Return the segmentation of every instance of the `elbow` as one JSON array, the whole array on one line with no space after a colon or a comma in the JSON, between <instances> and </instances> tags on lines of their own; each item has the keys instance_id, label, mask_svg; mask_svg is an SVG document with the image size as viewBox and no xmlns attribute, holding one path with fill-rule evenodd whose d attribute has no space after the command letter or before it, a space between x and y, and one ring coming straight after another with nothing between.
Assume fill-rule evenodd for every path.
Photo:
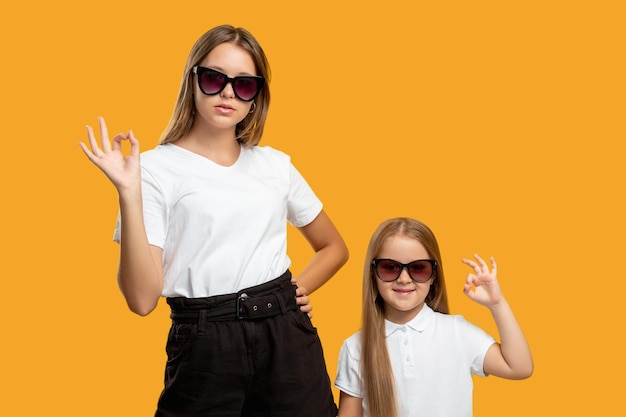
<instances>
[{"instance_id":1,"label":"elbow","mask_svg":"<svg viewBox=\"0 0 626 417\"><path fill-rule=\"evenodd\" d=\"M518 369L512 374L510 379L519 380L527 379L531 377L533 374L534 370L534 366L532 362L526 366L523 367Z\"/></svg>"},{"instance_id":2,"label":"elbow","mask_svg":"<svg viewBox=\"0 0 626 417\"><path fill-rule=\"evenodd\" d=\"M132 302L127 299L127 304L129 309L134 313L140 316L144 317L150 314L156 307L158 303L148 303Z\"/></svg>"},{"instance_id":3,"label":"elbow","mask_svg":"<svg viewBox=\"0 0 626 417\"><path fill-rule=\"evenodd\" d=\"M344 242L342 246L342 248L340 252L340 257L339 261L340 263L340 267L344 266L347 262L349 258L349 251L347 246Z\"/></svg>"},{"instance_id":4,"label":"elbow","mask_svg":"<svg viewBox=\"0 0 626 417\"><path fill-rule=\"evenodd\" d=\"M145 294L129 291L125 291L124 288L121 288L122 292L127 304L128 308L134 313L140 316L146 316L150 314L157 307L160 296L160 293L156 293L151 296L145 296Z\"/></svg>"},{"instance_id":5,"label":"elbow","mask_svg":"<svg viewBox=\"0 0 626 417\"><path fill-rule=\"evenodd\" d=\"M534 370L534 366L532 363L529 367L522 372L519 379L525 379L530 378L533 374Z\"/></svg>"},{"instance_id":6,"label":"elbow","mask_svg":"<svg viewBox=\"0 0 626 417\"><path fill-rule=\"evenodd\" d=\"M118 272L118 282L119 288L125 300L130 311L140 316L147 316L157 307L161 294L162 286L142 286L138 288L137 286L130 285L122 278L122 274Z\"/></svg>"}]
</instances>

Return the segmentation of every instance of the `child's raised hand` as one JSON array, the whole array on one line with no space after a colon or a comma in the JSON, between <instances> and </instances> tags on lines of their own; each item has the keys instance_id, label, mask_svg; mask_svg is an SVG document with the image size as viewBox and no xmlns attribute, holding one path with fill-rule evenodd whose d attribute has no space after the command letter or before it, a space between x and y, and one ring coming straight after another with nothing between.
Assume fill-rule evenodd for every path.
<instances>
[{"instance_id":1,"label":"child's raised hand","mask_svg":"<svg viewBox=\"0 0 626 417\"><path fill-rule=\"evenodd\" d=\"M141 178L140 173L139 152L139 143L131 131L127 134L118 134L113 138L112 142L109 141L107 128L103 117L98 117L100 127L102 150L98 145L92 128L87 125L87 132L91 151L84 142L79 142L79 145L87 156L97 167L101 169L119 191L129 189L140 186ZM124 156L122 152L122 141L128 140L131 146L129 156Z\"/></svg>"},{"instance_id":2,"label":"child's raised hand","mask_svg":"<svg viewBox=\"0 0 626 417\"><path fill-rule=\"evenodd\" d=\"M474 272L468 274L464 288L464 292L469 298L482 305L488 307L492 307L498 304L503 298L497 279L497 268L495 260L492 256L490 259L491 263L491 272L485 261L478 255L474 254L475 261L463 258L462 262L472 268Z\"/></svg>"}]
</instances>

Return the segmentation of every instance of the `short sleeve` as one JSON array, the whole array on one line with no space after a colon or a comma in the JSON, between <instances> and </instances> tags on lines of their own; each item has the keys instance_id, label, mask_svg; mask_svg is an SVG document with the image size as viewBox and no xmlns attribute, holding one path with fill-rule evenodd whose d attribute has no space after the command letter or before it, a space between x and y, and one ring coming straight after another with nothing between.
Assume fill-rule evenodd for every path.
<instances>
[{"instance_id":1,"label":"short sleeve","mask_svg":"<svg viewBox=\"0 0 626 417\"><path fill-rule=\"evenodd\" d=\"M290 162L289 167L289 188L287 206L287 220L293 225L297 227L302 227L308 225L318 216L322 209L322 203L315 194L313 190L295 167Z\"/></svg>"},{"instance_id":2,"label":"short sleeve","mask_svg":"<svg viewBox=\"0 0 626 417\"><path fill-rule=\"evenodd\" d=\"M463 331L462 340L464 340L465 352L470 366L470 370L473 375L482 376L482 377L486 376L484 372L484 360L487 352L490 347L496 341L493 337L477 326L472 323L465 320L460 315L459 318L463 322L462 331Z\"/></svg>"},{"instance_id":3,"label":"short sleeve","mask_svg":"<svg viewBox=\"0 0 626 417\"><path fill-rule=\"evenodd\" d=\"M142 196L144 220L148 242L152 245L162 248L164 247L167 230L167 208L165 196L157 180L144 168L142 168ZM113 240L119 243L121 236L121 219L119 213L118 214Z\"/></svg>"},{"instance_id":4,"label":"short sleeve","mask_svg":"<svg viewBox=\"0 0 626 417\"><path fill-rule=\"evenodd\" d=\"M343 344L340 351L335 382L335 387L353 397L364 398L362 383L360 368L360 360L355 354L356 346L352 346L350 350L351 340L347 339ZM352 337L352 342L354 342L356 338Z\"/></svg>"}]
</instances>

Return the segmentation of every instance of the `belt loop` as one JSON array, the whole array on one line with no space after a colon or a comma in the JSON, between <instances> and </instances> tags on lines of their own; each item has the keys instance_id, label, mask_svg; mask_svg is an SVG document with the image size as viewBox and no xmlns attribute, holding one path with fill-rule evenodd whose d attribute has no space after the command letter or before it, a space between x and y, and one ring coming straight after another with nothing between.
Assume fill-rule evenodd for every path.
<instances>
[{"instance_id":1,"label":"belt loop","mask_svg":"<svg viewBox=\"0 0 626 417\"><path fill-rule=\"evenodd\" d=\"M275 293L274 295L280 307L281 313L283 315L285 315L287 311L283 297L282 298L281 293Z\"/></svg>"},{"instance_id":2,"label":"belt loop","mask_svg":"<svg viewBox=\"0 0 626 417\"><path fill-rule=\"evenodd\" d=\"M198 336L205 336L206 334L206 327L207 311L203 309L199 311L198 330Z\"/></svg>"}]
</instances>

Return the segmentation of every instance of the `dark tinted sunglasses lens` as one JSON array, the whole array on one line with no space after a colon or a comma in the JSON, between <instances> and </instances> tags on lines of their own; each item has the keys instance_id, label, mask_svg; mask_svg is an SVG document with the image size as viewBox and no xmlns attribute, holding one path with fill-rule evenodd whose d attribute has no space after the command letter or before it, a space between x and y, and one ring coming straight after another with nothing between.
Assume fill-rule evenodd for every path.
<instances>
[{"instance_id":1,"label":"dark tinted sunglasses lens","mask_svg":"<svg viewBox=\"0 0 626 417\"><path fill-rule=\"evenodd\" d=\"M257 78L251 77L236 77L234 81L233 87L236 94L241 100L248 101L253 100L260 88L261 81Z\"/></svg>"},{"instance_id":2,"label":"dark tinted sunglasses lens","mask_svg":"<svg viewBox=\"0 0 626 417\"><path fill-rule=\"evenodd\" d=\"M217 72L211 71L206 71L199 75L200 86L204 93L210 95L219 93L224 87L226 83L225 77L221 74Z\"/></svg>"},{"instance_id":3,"label":"dark tinted sunglasses lens","mask_svg":"<svg viewBox=\"0 0 626 417\"><path fill-rule=\"evenodd\" d=\"M431 276L433 271L431 263L426 261L415 261L409 264L409 268L410 274L413 280L420 282L424 282L428 280Z\"/></svg>"},{"instance_id":4,"label":"dark tinted sunglasses lens","mask_svg":"<svg viewBox=\"0 0 626 417\"><path fill-rule=\"evenodd\" d=\"M400 275L401 267L397 262L390 260L382 260L377 263L377 273L380 278L384 281L394 281Z\"/></svg>"}]
</instances>

